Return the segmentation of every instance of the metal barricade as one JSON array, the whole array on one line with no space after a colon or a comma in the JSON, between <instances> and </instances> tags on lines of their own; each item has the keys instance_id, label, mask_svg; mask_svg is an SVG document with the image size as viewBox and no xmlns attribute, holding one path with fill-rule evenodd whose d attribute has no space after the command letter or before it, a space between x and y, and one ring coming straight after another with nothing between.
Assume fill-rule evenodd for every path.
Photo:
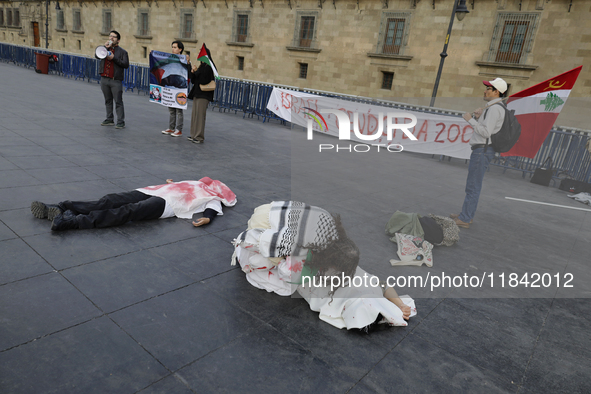
<instances>
[{"instance_id":1,"label":"metal barricade","mask_svg":"<svg viewBox=\"0 0 591 394\"><path fill-rule=\"evenodd\" d=\"M125 71L124 74L124 78L122 82L123 86L125 89L125 91L131 90L132 92L136 85L136 78L138 66L134 65L130 65Z\"/></svg>"},{"instance_id":2,"label":"metal barricade","mask_svg":"<svg viewBox=\"0 0 591 394\"><path fill-rule=\"evenodd\" d=\"M584 133L578 133L568 132L552 129L534 158L528 158L512 156L508 157L497 156L490 164L503 168L505 173L507 169L521 171L524 178L528 174L532 174L538 168L542 167L547 158L552 159L552 166L555 171L553 178L554 180L567 179L573 179L586 182L591 182L591 156L586 147L587 142L591 136Z\"/></svg>"},{"instance_id":3,"label":"metal barricade","mask_svg":"<svg viewBox=\"0 0 591 394\"><path fill-rule=\"evenodd\" d=\"M84 71L86 79L87 77L88 82L94 81L98 83L100 83L100 77L99 68L100 62L98 59L90 58L86 58L85 61L85 69Z\"/></svg>"},{"instance_id":4,"label":"metal barricade","mask_svg":"<svg viewBox=\"0 0 591 394\"><path fill-rule=\"evenodd\" d=\"M62 64L62 73L64 77L74 77L75 80L80 79L84 80L86 77L86 71L85 73L86 65L86 58L67 54L62 54L60 57L60 61Z\"/></svg>"},{"instance_id":5,"label":"metal barricade","mask_svg":"<svg viewBox=\"0 0 591 394\"><path fill-rule=\"evenodd\" d=\"M591 131L572 129L553 129L534 158L512 157L496 157L491 164L509 170L521 171L523 177L534 172L536 168L541 167L548 156L552 159L555 172L554 179L574 179L591 183L591 156L585 145L591 137ZM247 81L230 78L220 78L216 83L212 108L217 106L221 110L242 111L244 115L263 117L263 122L272 119L279 120L282 124L286 124L285 120L272 113L266 107L274 86L303 91L320 95L369 104L382 105L417 111L447 115L460 115L455 111L425 107L349 95L262 83L255 81ZM99 60L66 53L58 53L59 63L50 64L49 70L66 76L100 82ZM11 44L0 43L0 61L11 62L21 66L30 68L36 66L36 52L51 53L40 48L25 47ZM149 92L150 76L148 67L133 63L125 72L123 84L125 90Z\"/></svg>"},{"instance_id":6,"label":"metal barricade","mask_svg":"<svg viewBox=\"0 0 591 394\"><path fill-rule=\"evenodd\" d=\"M147 67L138 67L136 74L135 85L137 89L138 95L140 91L141 91L145 93L149 93L150 77L149 68Z\"/></svg>"}]
</instances>

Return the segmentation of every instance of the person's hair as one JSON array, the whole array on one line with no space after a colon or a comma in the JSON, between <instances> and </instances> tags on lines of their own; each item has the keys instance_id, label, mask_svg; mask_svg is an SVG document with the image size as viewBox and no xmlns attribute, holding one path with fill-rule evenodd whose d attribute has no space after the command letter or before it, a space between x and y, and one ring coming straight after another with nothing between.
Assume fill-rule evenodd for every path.
<instances>
[{"instance_id":1,"label":"person's hair","mask_svg":"<svg viewBox=\"0 0 591 394\"><path fill-rule=\"evenodd\" d=\"M494 90L492 91L495 91L499 92L499 97L502 98L506 97L506 95L507 91L504 92L506 93L502 93L497 89L493 86L489 86Z\"/></svg>"},{"instance_id":2,"label":"person's hair","mask_svg":"<svg viewBox=\"0 0 591 394\"><path fill-rule=\"evenodd\" d=\"M312 251L312 256L311 261L306 260L306 265L312 269L318 270L317 276L323 276L332 271L331 274L341 274L341 272L352 279L354 275L359 262L360 251L356 245L347 235L341 221L340 215L332 214L335 224L338 236L329 240L326 244L312 244L304 245L304 247ZM329 294L333 297L336 288Z\"/></svg>"},{"instance_id":3,"label":"person's hair","mask_svg":"<svg viewBox=\"0 0 591 394\"><path fill-rule=\"evenodd\" d=\"M113 30L108 34L113 33L115 33L117 37L118 42L119 41L121 37L120 33L114 30Z\"/></svg>"},{"instance_id":4,"label":"person's hair","mask_svg":"<svg viewBox=\"0 0 591 394\"><path fill-rule=\"evenodd\" d=\"M175 44L176 43L178 48L182 51L180 53L182 54L184 50L184 44L180 41L173 41L171 45L171 46Z\"/></svg>"}]
</instances>

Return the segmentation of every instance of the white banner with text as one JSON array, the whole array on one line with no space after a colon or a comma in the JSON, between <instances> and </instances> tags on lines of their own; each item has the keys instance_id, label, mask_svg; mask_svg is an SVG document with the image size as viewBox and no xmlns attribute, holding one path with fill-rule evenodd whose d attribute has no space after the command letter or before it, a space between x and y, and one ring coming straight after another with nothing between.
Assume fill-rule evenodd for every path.
<instances>
[{"instance_id":1,"label":"white banner with text","mask_svg":"<svg viewBox=\"0 0 591 394\"><path fill-rule=\"evenodd\" d=\"M469 141L474 129L461 117L441 115L366 104L326 97L278 88L274 88L267 105L268 109L287 121L307 128L309 140L313 139L313 131L338 137L341 140L349 140L379 146L401 145L405 151L441 155L464 159L469 159L471 151Z\"/></svg>"}]
</instances>

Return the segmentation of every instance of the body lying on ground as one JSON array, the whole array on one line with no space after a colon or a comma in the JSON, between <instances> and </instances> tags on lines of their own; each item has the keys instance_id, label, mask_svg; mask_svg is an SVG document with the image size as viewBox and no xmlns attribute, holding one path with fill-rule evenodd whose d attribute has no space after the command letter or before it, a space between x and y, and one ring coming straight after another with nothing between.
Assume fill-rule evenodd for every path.
<instances>
[{"instance_id":1,"label":"body lying on ground","mask_svg":"<svg viewBox=\"0 0 591 394\"><path fill-rule=\"evenodd\" d=\"M394 289L383 286L376 277L359 268L359 251L356 245L348 238L339 218L320 208L295 201L277 201L256 208L248 223L248 228L234 240L235 249L231 265L239 263L246 275L247 280L254 286L284 296L289 296L297 292L309 303L311 309L320 313L320 319L340 328L367 330L376 323L385 323L395 326L406 326L408 319L416 314L415 302L407 296L398 297Z\"/></svg>"},{"instance_id":2,"label":"body lying on ground","mask_svg":"<svg viewBox=\"0 0 591 394\"><path fill-rule=\"evenodd\" d=\"M191 219L194 214L203 212L203 217L193 222L196 227L210 223L218 215L223 215L222 204L226 206L232 206L236 204L236 195L221 181L204 177L197 181L187 181L175 182L168 178L166 184L145 187L126 192L108 194L95 201L74 201L66 200L54 205L34 201L31 205L31 211L35 217L52 220L52 230L59 231L74 229L105 228L121 225L131 221L138 221L174 217Z\"/></svg>"}]
</instances>

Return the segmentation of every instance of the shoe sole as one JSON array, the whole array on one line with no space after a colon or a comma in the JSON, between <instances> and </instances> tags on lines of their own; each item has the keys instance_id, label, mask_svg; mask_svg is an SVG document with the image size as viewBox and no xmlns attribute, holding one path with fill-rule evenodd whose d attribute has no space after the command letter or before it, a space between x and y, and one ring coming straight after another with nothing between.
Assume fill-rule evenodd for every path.
<instances>
[{"instance_id":1,"label":"shoe sole","mask_svg":"<svg viewBox=\"0 0 591 394\"><path fill-rule=\"evenodd\" d=\"M171 132L162 131L162 134L169 135L171 135L173 133Z\"/></svg>"},{"instance_id":2,"label":"shoe sole","mask_svg":"<svg viewBox=\"0 0 591 394\"><path fill-rule=\"evenodd\" d=\"M192 140L193 143L198 144L203 144L203 141L196 140Z\"/></svg>"},{"instance_id":3,"label":"shoe sole","mask_svg":"<svg viewBox=\"0 0 591 394\"><path fill-rule=\"evenodd\" d=\"M31 212L36 218L43 219L48 217L48 208L44 203L37 201L35 201L31 203Z\"/></svg>"},{"instance_id":4,"label":"shoe sole","mask_svg":"<svg viewBox=\"0 0 591 394\"><path fill-rule=\"evenodd\" d=\"M57 216L63 213L62 212L59 207L52 207L47 209L47 219L53 222L53 219Z\"/></svg>"},{"instance_id":5,"label":"shoe sole","mask_svg":"<svg viewBox=\"0 0 591 394\"><path fill-rule=\"evenodd\" d=\"M108 124L101 124L101 126L115 126L115 123L110 123Z\"/></svg>"},{"instance_id":6,"label":"shoe sole","mask_svg":"<svg viewBox=\"0 0 591 394\"><path fill-rule=\"evenodd\" d=\"M115 126L116 129L121 129L125 128L125 126Z\"/></svg>"}]
</instances>

